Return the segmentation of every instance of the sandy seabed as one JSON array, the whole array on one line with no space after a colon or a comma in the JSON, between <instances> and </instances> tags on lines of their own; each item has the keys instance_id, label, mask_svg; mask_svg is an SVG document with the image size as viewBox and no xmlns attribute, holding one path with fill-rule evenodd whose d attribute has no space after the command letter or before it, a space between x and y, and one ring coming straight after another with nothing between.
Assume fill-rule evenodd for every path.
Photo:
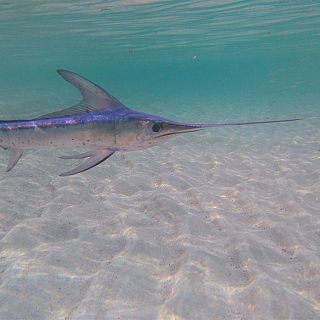
<instances>
[{"instance_id":1,"label":"sandy seabed","mask_svg":"<svg viewBox=\"0 0 320 320\"><path fill-rule=\"evenodd\" d=\"M115 155L106 162L88 172L69 178L57 177L59 173L75 165L72 160L60 160L57 156L70 152L65 150L44 150L27 153L10 174L5 173L6 154L1 154L0 207L0 319L64 320L141 319L218 319L296 319L311 320L320 318L320 131L319 119L294 123L242 128L219 129L185 135L159 147L143 151Z\"/></svg>"}]
</instances>

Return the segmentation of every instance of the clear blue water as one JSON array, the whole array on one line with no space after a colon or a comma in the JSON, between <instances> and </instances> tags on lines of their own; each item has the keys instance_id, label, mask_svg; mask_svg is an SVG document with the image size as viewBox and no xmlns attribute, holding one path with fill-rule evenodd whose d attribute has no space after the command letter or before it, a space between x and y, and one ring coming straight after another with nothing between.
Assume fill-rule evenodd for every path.
<instances>
[{"instance_id":1,"label":"clear blue water","mask_svg":"<svg viewBox=\"0 0 320 320\"><path fill-rule=\"evenodd\" d=\"M54 73L57 68L69 69L84 75L102 85L127 105L143 111L197 121L291 116L317 115L320 92L320 3L315 0L254 1L250 0L238 1L227 0L209 1L53 1L1 1L0 24L0 79L1 113L4 118L33 116L68 105L78 99L78 94Z\"/></svg>"}]
</instances>

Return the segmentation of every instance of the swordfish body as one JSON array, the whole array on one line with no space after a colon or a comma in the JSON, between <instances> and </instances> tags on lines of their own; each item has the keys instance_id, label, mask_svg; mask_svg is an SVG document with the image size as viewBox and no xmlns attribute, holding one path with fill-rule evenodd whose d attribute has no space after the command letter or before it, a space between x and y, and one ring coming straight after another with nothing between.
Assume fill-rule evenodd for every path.
<instances>
[{"instance_id":1,"label":"swordfish body","mask_svg":"<svg viewBox=\"0 0 320 320\"><path fill-rule=\"evenodd\" d=\"M107 159L117 151L130 151L148 148L157 145L183 133L197 131L212 127L236 126L275 123L294 121L301 119L290 119L214 124L198 124L177 122L160 117L135 111L126 107L122 103L99 86L75 73L64 70L58 70L59 74L78 89L82 95L82 99L78 104L59 111L47 114L31 120L20 120L0 121L0 146L9 151L9 159L7 168L8 172L16 165L25 150L47 147L57 148L66 147L87 149L87 152L69 156L62 156L61 159L86 159L83 163L71 170L59 175L64 176L73 175L87 170L99 164Z\"/></svg>"}]
</instances>

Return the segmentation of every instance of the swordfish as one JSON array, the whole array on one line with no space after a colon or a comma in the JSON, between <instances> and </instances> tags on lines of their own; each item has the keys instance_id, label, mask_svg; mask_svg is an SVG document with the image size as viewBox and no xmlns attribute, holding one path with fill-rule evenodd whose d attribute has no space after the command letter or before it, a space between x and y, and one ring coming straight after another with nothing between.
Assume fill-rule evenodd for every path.
<instances>
[{"instance_id":1,"label":"swordfish","mask_svg":"<svg viewBox=\"0 0 320 320\"><path fill-rule=\"evenodd\" d=\"M9 152L7 171L11 170L17 163L25 150L47 147L57 148L66 147L87 149L88 151L73 155L59 157L63 159L85 159L83 163L69 171L63 172L59 176L70 176L87 170L101 163L118 151L130 151L148 148L157 145L183 133L198 131L208 128L231 126L266 124L296 121L301 119L288 119L244 122L201 124L177 122L157 116L135 111L126 107L118 100L98 85L75 73L65 70L56 70L60 75L79 90L83 99L77 104L62 110L44 115L40 117L28 120L16 120L0 121L0 146Z\"/></svg>"}]
</instances>

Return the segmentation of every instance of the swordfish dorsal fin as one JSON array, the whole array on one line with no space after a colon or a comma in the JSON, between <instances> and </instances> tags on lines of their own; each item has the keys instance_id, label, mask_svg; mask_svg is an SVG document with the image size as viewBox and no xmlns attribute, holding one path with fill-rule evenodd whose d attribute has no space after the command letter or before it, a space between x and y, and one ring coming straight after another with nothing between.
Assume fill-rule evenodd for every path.
<instances>
[{"instance_id":1,"label":"swordfish dorsal fin","mask_svg":"<svg viewBox=\"0 0 320 320\"><path fill-rule=\"evenodd\" d=\"M69 82L77 88L80 92L82 96L82 99L79 104L73 106L59 111L50 113L36 118L37 119L44 119L56 117L62 117L85 114L85 113L96 112L124 107L122 103L98 85L83 77L73 72L61 69L57 71L65 80Z\"/></svg>"}]
</instances>

